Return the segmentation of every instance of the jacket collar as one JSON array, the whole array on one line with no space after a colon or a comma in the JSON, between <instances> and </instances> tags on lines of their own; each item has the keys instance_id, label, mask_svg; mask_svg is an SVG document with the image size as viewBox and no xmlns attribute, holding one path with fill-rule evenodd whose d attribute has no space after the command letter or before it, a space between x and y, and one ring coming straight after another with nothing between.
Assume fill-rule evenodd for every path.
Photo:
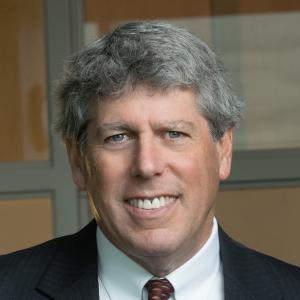
<instances>
[{"instance_id":1,"label":"jacket collar","mask_svg":"<svg viewBox=\"0 0 300 300\"><path fill-rule=\"evenodd\" d=\"M256 252L244 246L233 240L219 227L220 253L223 267L225 300L233 300L237 299L250 300L275 300L284 299L280 291L277 287L276 281L273 276L272 270L264 255Z\"/></svg>"},{"instance_id":2,"label":"jacket collar","mask_svg":"<svg viewBox=\"0 0 300 300\"><path fill-rule=\"evenodd\" d=\"M41 279L37 288L39 292L53 299L75 299L87 299L94 300L99 299L98 290L97 261L96 236L96 222L93 221L83 229L74 235L58 239L58 245L56 250L50 263L46 269Z\"/></svg>"}]
</instances>

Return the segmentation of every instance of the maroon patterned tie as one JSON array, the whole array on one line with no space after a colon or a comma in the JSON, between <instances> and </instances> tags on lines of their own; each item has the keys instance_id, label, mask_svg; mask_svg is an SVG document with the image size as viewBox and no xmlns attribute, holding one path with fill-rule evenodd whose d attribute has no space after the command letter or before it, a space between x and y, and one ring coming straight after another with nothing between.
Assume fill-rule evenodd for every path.
<instances>
[{"instance_id":1,"label":"maroon patterned tie","mask_svg":"<svg viewBox=\"0 0 300 300\"><path fill-rule=\"evenodd\" d=\"M148 281L145 286L147 288L148 292L148 300L165 300L169 299L174 291L174 289L171 283L166 279L154 279Z\"/></svg>"}]
</instances>

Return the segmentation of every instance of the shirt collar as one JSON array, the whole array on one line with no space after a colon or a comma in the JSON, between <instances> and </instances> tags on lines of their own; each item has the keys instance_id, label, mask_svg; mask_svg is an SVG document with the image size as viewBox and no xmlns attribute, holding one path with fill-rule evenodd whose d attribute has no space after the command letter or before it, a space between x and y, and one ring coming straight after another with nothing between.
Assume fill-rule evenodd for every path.
<instances>
[{"instance_id":1,"label":"shirt collar","mask_svg":"<svg viewBox=\"0 0 300 300\"><path fill-rule=\"evenodd\" d=\"M132 260L110 242L101 231L98 227L96 235L97 237L98 261L98 275L111 299L120 299L120 295L123 295L121 299L141 299L142 295L142 289L147 281L152 278L152 275L139 265Z\"/></svg>"},{"instance_id":2,"label":"shirt collar","mask_svg":"<svg viewBox=\"0 0 300 300\"><path fill-rule=\"evenodd\" d=\"M211 284L219 273L221 269L221 265L220 258L219 249L218 226L215 217L213 220L213 226L211 234L209 238L203 246L193 257L180 267L169 274L166 277L172 284L176 292L176 300L187 299L190 297L189 292L191 290L200 295L208 295L210 292Z\"/></svg>"},{"instance_id":3,"label":"shirt collar","mask_svg":"<svg viewBox=\"0 0 300 300\"><path fill-rule=\"evenodd\" d=\"M98 265L98 275L111 299L118 299L120 293L125 296L122 299L126 300L128 294L128 299L141 299L143 288L146 282L154 276L132 260L110 242L101 231L98 227L97 233ZM176 293L176 299L187 299L185 293L189 290L189 286L193 287L197 286L201 289L207 286L206 280L218 272L220 267L219 244L217 223L214 217L212 232L209 238L203 246L193 257L180 267L165 277L174 285Z\"/></svg>"}]
</instances>

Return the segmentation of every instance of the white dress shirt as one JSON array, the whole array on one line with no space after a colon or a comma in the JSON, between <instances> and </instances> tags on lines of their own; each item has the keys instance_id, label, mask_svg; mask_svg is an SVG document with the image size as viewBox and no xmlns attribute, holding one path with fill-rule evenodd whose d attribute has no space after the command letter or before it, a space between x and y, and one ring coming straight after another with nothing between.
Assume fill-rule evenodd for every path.
<instances>
[{"instance_id":1,"label":"white dress shirt","mask_svg":"<svg viewBox=\"0 0 300 300\"><path fill-rule=\"evenodd\" d=\"M169 300L197 300L201 299L220 300L224 300L223 275L219 252L218 228L216 220L214 218L212 232L209 238L202 248L188 261L165 277L171 282L175 290L174 294ZM133 261L110 242L98 228L97 230L98 268L99 296L101 300L147 300L147 292L144 286L153 276L142 267Z\"/></svg>"}]
</instances>

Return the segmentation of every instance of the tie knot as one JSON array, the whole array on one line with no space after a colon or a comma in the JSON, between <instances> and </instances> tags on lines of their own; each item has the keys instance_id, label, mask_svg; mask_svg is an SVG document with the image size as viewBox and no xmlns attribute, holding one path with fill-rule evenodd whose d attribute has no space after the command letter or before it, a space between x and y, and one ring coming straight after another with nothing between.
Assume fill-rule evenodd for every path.
<instances>
[{"instance_id":1,"label":"tie knot","mask_svg":"<svg viewBox=\"0 0 300 300\"><path fill-rule=\"evenodd\" d=\"M154 280L149 280L145 285L148 291L148 300L165 300L169 299L171 295L174 291L174 289L171 283L166 279L152 279Z\"/></svg>"}]
</instances>

